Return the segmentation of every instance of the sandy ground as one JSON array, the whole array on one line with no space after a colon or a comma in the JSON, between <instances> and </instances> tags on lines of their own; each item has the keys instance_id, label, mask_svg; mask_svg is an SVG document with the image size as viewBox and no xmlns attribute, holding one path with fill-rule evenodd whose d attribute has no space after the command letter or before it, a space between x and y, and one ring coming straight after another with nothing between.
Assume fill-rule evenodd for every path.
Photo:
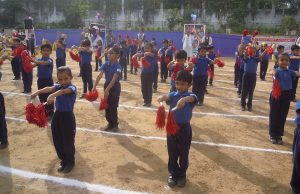
<instances>
[{"instance_id":1,"label":"sandy ground","mask_svg":"<svg viewBox=\"0 0 300 194\"><path fill-rule=\"evenodd\" d=\"M116 188L142 192L157 193L261 193L283 194L291 192L289 185L292 167L290 154L279 154L195 144L192 144L190 152L190 165L188 171L188 181L185 188L170 189L166 184L168 174L167 169L167 155L166 142L161 140L155 140L105 134L99 132L106 124L103 112L98 112L98 105L82 100L75 103L75 113L78 127L92 129L93 132L78 130L76 136L76 165L73 171L66 175L61 174L56 171L59 161L53 148L50 128L42 129L24 122L15 122L8 119L9 140L10 144L8 149L0 151L0 165L53 176L70 178L90 183L107 185ZM291 151L294 126L292 122L287 122L285 130L284 145L273 145L269 143L267 118L234 117L225 117L221 115L215 115L195 114L191 122L193 130L193 141L210 142L271 149ZM214 87L208 87L209 93L205 99L203 107L196 107L193 111L204 113L218 113L234 115L268 116L269 110L268 100L272 85L270 75L264 83L258 79L254 96L253 112L241 112L240 107L240 101L236 94L236 90L233 85L233 59L226 59L227 63L224 68L216 68ZM147 136L165 137L165 132L155 129L155 112L151 109L137 109L132 107L142 107L143 102L140 87L140 79L138 75L129 74L127 82L121 82L122 88L119 111L120 133ZM27 179L11 174L0 173L0 193L96 193L90 191L37 179ZM7 117L24 118L24 107L29 100L28 96L5 94ZM3 79L0 83L0 91L19 93L23 91L21 82L11 81L13 77L8 60L2 67ZM79 69L76 63L68 59L67 63L72 68L74 76L73 84L77 85L80 96L82 89L81 78L77 77ZM153 95L153 109L157 107L156 99L158 95L169 92L169 84L159 84L158 93ZM294 103L292 103L288 117L295 118ZM36 69L34 73L33 91L36 91ZM103 79L99 86L99 90L102 94ZM93 72L94 80L97 74ZM270 66L274 66L271 61Z\"/></svg>"}]
</instances>

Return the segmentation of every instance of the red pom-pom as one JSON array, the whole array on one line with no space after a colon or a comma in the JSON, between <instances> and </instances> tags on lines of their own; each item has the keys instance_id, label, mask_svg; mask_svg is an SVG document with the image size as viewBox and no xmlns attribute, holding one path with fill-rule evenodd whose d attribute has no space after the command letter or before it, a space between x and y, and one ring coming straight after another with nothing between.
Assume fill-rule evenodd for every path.
<instances>
[{"instance_id":1,"label":"red pom-pom","mask_svg":"<svg viewBox=\"0 0 300 194\"><path fill-rule=\"evenodd\" d=\"M164 57L164 62L167 64L171 63L170 62L170 58L167 56Z\"/></svg>"},{"instance_id":2,"label":"red pom-pom","mask_svg":"<svg viewBox=\"0 0 300 194\"><path fill-rule=\"evenodd\" d=\"M138 58L134 56L131 58L131 62L135 68L139 68L140 67L139 63L137 59Z\"/></svg>"},{"instance_id":3,"label":"red pom-pom","mask_svg":"<svg viewBox=\"0 0 300 194\"><path fill-rule=\"evenodd\" d=\"M161 62L162 60L161 56L158 56L158 61Z\"/></svg>"},{"instance_id":4,"label":"red pom-pom","mask_svg":"<svg viewBox=\"0 0 300 194\"><path fill-rule=\"evenodd\" d=\"M149 61L145 58L147 57L142 57L141 60L142 65L145 69L146 68L150 67L150 62L147 62Z\"/></svg>"},{"instance_id":5,"label":"red pom-pom","mask_svg":"<svg viewBox=\"0 0 300 194\"><path fill-rule=\"evenodd\" d=\"M75 62L80 62L80 57L78 53L74 53L72 49L69 53L72 60L77 61Z\"/></svg>"},{"instance_id":6,"label":"red pom-pom","mask_svg":"<svg viewBox=\"0 0 300 194\"><path fill-rule=\"evenodd\" d=\"M175 135L178 131L179 127L176 122L174 117L172 109L171 111L170 109L167 120L166 129L167 135Z\"/></svg>"},{"instance_id":7,"label":"red pom-pom","mask_svg":"<svg viewBox=\"0 0 300 194\"><path fill-rule=\"evenodd\" d=\"M266 48L266 51L268 55L272 55L274 51L272 47L273 46L270 46Z\"/></svg>"},{"instance_id":8,"label":"red pom-pom","mask_svg":"<svg viewBox=\"0 0 300 194\"><path fill-rule=\"evenodd\" d=\"M257 30L254 31L252 36L254 37L258 35L259 34Z\"/></svg>"},{"instance_id":9,"label":"red pom-pom","mask_svg":"<svg viewBox=\"0 0 300 194\"><path fill-rule=\"evenodd\" d=\"M281 95L281 89L280 84L278 79L274 78L272 93L272 97L276 100L278 100Z\"/></svg>"},{"instance_id":10,"label":"red pom-pom","mask_svg":"<svg viewBox=\"0 0 300 194\"><path fill-rule=\"evenodd\" d=\"M247 48L248 55L251 57L253 56L253 52L252 47L250 44Z\"/></svg>"},{"instance_id":11,"label":"red pom-pom","mask_svg":"<svg viewBox=\"0 0 300 194\"><path fill-rule=\"evenodd\" d=\"M28 73L31 72L32 72L33 68L33 66L31 62L31 58L27 50L23 50L21 54L21 55L23 66L24 71Z\"/></svg>"},{"instance_id":12,"label":"red pom-pom","mask_svg":"<svg viewBox=\"0 0 300 194\"><path fill-rule=\"evenodd\" d=\"M216 63L218 67L224 67L225 65L225 63L220 60L221 59L216 58L215 63Z\"/></svg>"},{"instance_id":13,"label":"red pom-pom","mask_svg":"<svg viewBox=\"0 0 300 194\"><path fill-rule=\"evenodd\" d=\"M25 110L25 115L27 122L31 124L35 124L36 122L35 115L36 109L34 105L32 104L34 103L30 103L26 105Z\"/></svg>"},{"instance_id":14,"label":"red pom-pom","mask_svg":"<svg viewBox=\"0 0 300 194\"><path fill-rule=\"evenodd\" d=\"M244 29L243 32L243 36L245 36L249 35L249 30L248 29Z\"/></svg>"},{"instance_id":15,"label":"red pom-pom","mask_svg":"<svg viewBox=\"0 0 300 194\"><path fill-rule=\"evenodd\" d=\"M108 98L100 98L100 104L99 109L100 111L104 110L108 108Z\"/></svg>"},{"instance_id":16,"label":"red pom-pom","mask_svg":"<svg viewBox=\"0 0 300 194\"><path fill-rule=\"evenodd\" d=\"M157 111L156 120L156 127L159 129L163 129L165 127L165 123L166 115L165 107L161 104L158 109Z\"/></svg>"},{"instance_id":17,"label":"red pom-pom","mask_svg":"<svg viewBox=\"0 0 300 194\"><path fill-rule=\"evenodd\" d=\"M35 117L36 121L36 125L42 128L46 127L48 124L48 122L45 109L44 105L41 102L36 108Z\"/></svg>"},{"instance_id":18,"label":"red pom-pom","mask_svg":"<svg viewBox=\"0 0 300 194\"><path fill-rule=\"evenodd\" d=\"M91 92L88 92L85 96L86 100L90 101L91 102L97 100L97 99L99 95L97 90L96 89Z\"/></svg>"},{"instance_id":19,"label":"red pom-pom","mask_svg":"<svg viewBox=\"0 0 300 194\"><path fill-rule=\"evenodd\" d=\"M191 60L191 63L196 64L197 60L195 56L193 56Z\"/></svg>"}]
</instances>

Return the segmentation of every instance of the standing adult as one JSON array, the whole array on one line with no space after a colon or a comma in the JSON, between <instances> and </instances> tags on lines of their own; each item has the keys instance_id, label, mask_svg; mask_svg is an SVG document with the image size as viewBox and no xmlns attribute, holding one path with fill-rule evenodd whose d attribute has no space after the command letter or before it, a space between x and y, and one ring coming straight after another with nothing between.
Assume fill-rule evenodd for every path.
<instances>
[{"instance_id":1,"label":"standing adult","mask_svg":"<svg viewBox=\"0 0 300 194\"><path fill-rule=\"evenodd\" d=\"M146 35L145 37L144 29L142 28L137 35L137 39L139 43L139 45L141 49L144 48L144 44L146 40Z\"/></svg>"},{"instance_id":2,"label":"standing adult","mask_svg":"<svg viewBox=\"0 0 300 194\"><path fill-rule=\"evenodd\" d=\"M115 42L115 38L112 33L112 30L110 30L109 29L108 34L106 37L106 45L113 45Z\"/></svg>"},{"instance_id":3,"label":"standing adult","mask_svg":"<svg viewBox=\"0 0 300 194\"><path fill-rule=\"evenodd\" d=\"M192 45L193 39L191 35L191 33L189 29L187 29L186 32L186 34L184 35L182 40L183 44L183 51L184 49L187 53L187 55L188 59L192 57L193 55L193 47Z\"/></svg>"},{"instance_id":4,"label":"standing adult","mask_svg":"<svg viewBox=\"0 0 300 194\"><path fill-rule=\"evenodd\" d=\"M213 39L212 41L212 37L208 34L210 33L205 33L205 35L202 39L202 43L206 46L212 45Z\"/></svg>"}]
</instances>

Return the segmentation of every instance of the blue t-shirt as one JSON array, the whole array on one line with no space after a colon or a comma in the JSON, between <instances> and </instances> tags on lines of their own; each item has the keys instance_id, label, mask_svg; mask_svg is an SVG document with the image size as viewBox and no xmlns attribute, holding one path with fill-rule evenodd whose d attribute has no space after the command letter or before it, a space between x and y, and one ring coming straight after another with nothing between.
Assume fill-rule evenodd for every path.
<instances>
[{"instance_id":1,"label":"blue t-shirt","mask_svg":"<svg viewBox=\"0 0 300 194\"><path fill-rule=\"evenodd\" d=\"M291 70L288 69L284 70L279 67L276 69L276 73L275 75L276 79L280 80L279 81L281 90L284 91L291 90L292 88L292 81L296 76L296 75L295 71Z\"/></svg>"},{"instance_id":2,"label":"blue t-shirt","mask_svg":"<svg viewBox=\"0 0 300 194\"><path fill-rule=\"evenodd\" d=\"M289 69L295 71L299 71L299 66L300 60L296 59L292 59L290 60L290 64L288 68ZM289 55L290 57L295 56L300 56L298 55L291 54Z\"/></svg>"},{"instance_id":3,"label":"blue t-shirt","mask_svg":"<svg viewBox=\"0 0 300 194\"><path fill-rule=\"evenodd\" d=\"M43 79L45 79L52 78L53 70L53 60L49 57L45 58L47 57L43 57L37 60L38 61L46 61L50 63L47 65L37 65L37 77Z\"/></svg>"},{"instance_id":4,"label":"blue t-shirt","mask_svg":"<svg viewBox=\"0 0 300 194\"><path fill-rule=\"evenodd\" d=\"M80 61L82 65L91 64L92 58L92 52L82 51L79 52L80 57Z\"/></svg>"},{"instance_id":5,"label":"blue t-shirt","mask_svg":"<svg viewBox=\"0 0 300 194\"><path fill-rule=\"evenodd\" d=\"M266 53L262 58L262 61L268 61L270 56ZM260 54L261 54L266 50L260 50Z\"/></svg>"},{"instance_id":6,"label":"blue t-shirt","mask_svg":"<svg viewBox=\"0 0 300 194\"><path fill-rule=\"evenodd\" d=\"M213 52L212 54L208 54L208 58L212 60L213 62L215 60L216 56Z\"/></svg>"},{"instance_id":7,"label":"blue t-shirt","mask_svg":"<svg viewBox=\"0 0 300 194\"><path fill-rule=\"evenodd\" d=\"M165 63L165 58L166 50L169 48L165 47L163 47L159 50L161 50L161 54L162 62Z\"/></svg>"},{"instance_id":8,"label":"blue t-shirt","mask_svg":"<svg viewBox=\"0 0 300 194\"><path fill-rule=\"evenodd\" d=\"M170 98L169 99L166 103L170 105L170 110L176 107L177 103L182 97L191 96L195 97L195 98L194 102L188 103L186 103L184 107L181 109L177 109L173 111L174 118L177 124L180 124L189 123L192 117L192 111L194 107L198 102L197 96L195 94L188 92L181 94L177 91L175 92L171 92L169 95Z\"/></svg>"},{"instance_id":9,"label":"blue t-shirt","mask_svg":"<svg viewBox=\"0 0 300 194\"><path fill-rule=\"evenodd\" d=\"M152 73L154 71L154 67L157 62L157 56L154 55L153 57L149 56L146 56L146 60L151 64L147 67L145 67L144 64L142 64L141 69L141 73Z\"/></svg>"},{"instance_id":10,"label":"blue t-shirt","mask_svg":"<svg viewBox=\"0 0 300 194\"><path fill-rule=\"evenodd\" d=\"M108 61L106 62L100 67L100 71L103 71L105 74L105 78L106 82L110 82L112 79L115 73L116 75L116 73L120 74L122 69L122 66L117 62L113 64L109 64L111 63ZM120 77L115 81L119 82L120 78Z\"/></svg>"},{"instance_id":11,"label":"blue t-shirt","mask_svg":"<svg viewBox=\"0 0 300 194\"><path fill-rule=\"evenodd\" d=\"M66 56L65 49L63 48L57 48L56 51L56 58L66 58Z\"/></svg>"},{"instance_id":12,"label":"blue t-shirt","mask_svg":"<svg viewBox=\"0 0 300 194\"><path fill-rule=\"evenodd\" d=\"M120 60L127 60L129 52L128 48L125 46L126 47L122 47L120 50Z\"/></svg>"},{"instance_id":13,"label":"blue t-shirt","mask_svg":"<svg viewBox=\"0 0 300 194\"><path fill-rule=\"evenodd\" d=\"M202 57L198 55L197 56L195 59L194 68L194 76L198 76L207 75L207 71L208 65L212 63L212 60L206 57Z\"/></svg>"},{"instance_id":14,"label":"blue t-shirt","mask_svg":"<svg viewBox=\"0 0 300 194\"><path fill-rule=\"evenodd\" d=\"M68 112L73 111L74 107L74 106L76 99L77 88L73 85L71 83L65 87L59 84L55 84L54 86L55 90L56 91L64 89L69 89L73 92L70 94L66 94L56 97L55 103L56 111L61 112Z\"/></svg>"},{"instance_id":15,"label":"blue t-shirt","mask_svg":"<svg viewBox=\"0 0 300 194\"><path fill-rule=\"evenodd\" d=\"M259 58L257 56L255 57L249 57L245 59L244 57L245 62L244 67L244 71L248 73L252 73L256 74L257 70L258 62L259 62Z\"/></svg>"},{"instance_id":16,"label":"blue t-shirt","mask_svg":"<svg viewBox=\"0 0 300 194\"><path fill-rule=\"evenodd\" d=\"M131 44L130 49L131 56L135 55L137 52L137 46L136 45L132 45Z\"/></svg>"}]
</instances>

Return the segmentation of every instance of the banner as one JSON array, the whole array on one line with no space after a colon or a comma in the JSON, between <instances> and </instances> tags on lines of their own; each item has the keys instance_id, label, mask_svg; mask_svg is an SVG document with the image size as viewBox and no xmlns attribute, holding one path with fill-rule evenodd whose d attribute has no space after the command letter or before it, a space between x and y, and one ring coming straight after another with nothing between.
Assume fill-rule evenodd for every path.
<instances>
[{"instance_id":1,"label":"banner","mask_svg":"<svg viewBox=\"0 0 300 194\"><path fill-rule=\"evenodd\" d=\"M269 36L271 37L256 37L256 39L259 43L260 44L265 43L269 45L272 44L276 44L276 48L279 45L281 45L285 47L285 52L289 52L291 51L290 49L292 45L294 45L297 39L297 38L278 37L274 36Z\"/></svg>"}]
</instances>

